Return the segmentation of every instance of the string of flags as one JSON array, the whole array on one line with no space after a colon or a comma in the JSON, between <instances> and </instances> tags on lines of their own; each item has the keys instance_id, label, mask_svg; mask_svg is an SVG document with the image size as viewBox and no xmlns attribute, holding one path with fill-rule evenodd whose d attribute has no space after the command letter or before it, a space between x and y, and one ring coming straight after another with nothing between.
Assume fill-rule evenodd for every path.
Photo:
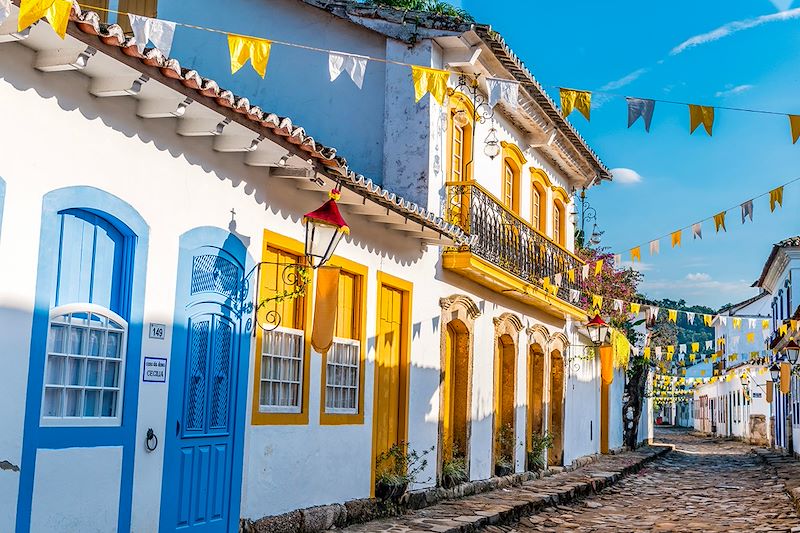
<instances>
[{"instance_id":1,"label":"string of flags","mask_svg":"<svg viewBox=\"0 0 800 533\"><path fill-rule=\"evenodd\" d=\"M689 126L690 136L701 124L708 136L712 136L716 109L775 115L782 115L788 117L792 144L796 143L800 137L800 115L761 110L721 106L706 106L660 99L653 99L625 96L627 104L627 125L630 129L641 117L645 131L649 133L652 120L657 102L668 104L686 106L689 113ZM575 110L579 111L586 119L590 121L592 91L581 90L558 87L562 112L566 118ZM603 92L596 92L600 94L612 97L622 97L618 94Z\"/></svg>"},{"instance_id":2,"label":"string of flags","mask_svg":"<svg viewBox=\"0 0 800 533\"><path fill-rule=\"evenodd\" d=\"M79 4L85 8L128 17L139 53L143 53L148 43L169 57L177 26L226 35L232 75L236 73L249 62L252 68L261 78L265 78L272 46L279 45L328 54L328 69L331 83L336 80L345 72L358 89L362 89L368 63L374 61L410 67L416 103L428 94L443 107L447 93L447 84L452 71L416 65L387 59L354 54L288 42L231 33L201 26L146 17L141 15L95 6ZM46 19L61 38L65 37L72 5L71 0L21 0L18 21L18 31L23 31L41 19ZM493 107L502 102L513 108L518 107L519 84L516 80L486 78L489 105ZM11 0L0 0L0 24L11 15Z\"/></svg>"}]
</instances>

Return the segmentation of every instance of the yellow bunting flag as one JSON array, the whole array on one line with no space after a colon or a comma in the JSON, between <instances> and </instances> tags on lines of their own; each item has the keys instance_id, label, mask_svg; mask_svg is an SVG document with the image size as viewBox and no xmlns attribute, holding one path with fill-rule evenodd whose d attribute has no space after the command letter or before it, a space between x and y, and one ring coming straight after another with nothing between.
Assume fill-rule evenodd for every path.
<instances>
[{"instance_id":1,"label":"yellow bunting flag","mask_svg":"<svg viewBox=\"0 0 800 533\"><path fill-rule=\"evenodd\" d=\"M675 323L677 319L677 310L668 309L668 321Z\"/></svg>"},{"instance_id":2,"label":"yellow bunting flag","mask_svg":"<svg viewBox=\"0 0 800 533\"><path fill-rule=\"evenodd\" d=\"M415 101L417 102L428 92L439 104L443 106L447 88L447 82L450 76L450 71L417 66L411 66L413 83L415 92Z\"/></svg>"},{"instance_id":3,"label":"yellow bunting flag","mask_svg":"<svg viewBox=\"0 0 800 533\"><path fill-rule=\"evenodd\" d=\"M699 348L700 344L699 342L692 342L691 345L692 352L696 353L699 352Z\"/></svg>"},{"instance_id":4,"label":"yellow bunting flag","mask_svg":"<svg viewBox=\"0 0 800 533\"><path fill-rule=\"evenodd\" d=\"M577 109L587 120L590 120L591 96L591 92L560 88L560 97L562 113L566 117L570 115L573 109Z\"/></svg>"},{"instance_id":5,"label":"yellow bunting flag","mask_svg":"<svg viewBox=\"0 0 800 533\"><path fill-rule=\"evenodd\" d=\"M636 247L632 249L631 250L631 261L634 262L638 261L641 262L641 247Z\"/></svg>"},{"instance_id":6,"label":"yellow bunting flag","mask_svg":"<svg viewBox=\"0 0 800 533\"><path fill-rule=\"evenodd\" d=\"M340 268L336 267L323 266L318 268L316 272L316 295L314 305L314 318L311 339L311 346L319 353L323 355L327 353L333 342L337 315Z\"/></svg>"},{"instance_id":7,"label":"yellow bunting flag","mask_svg":"<svg viewBox=\"0 0 800 533\"><path fill-rule=\"evenodd\" d=\"M703 124L705 130L709 136L711 136L714 119L714 108L709 106L702 106L689 104L690 118L690 134L694 132L697 127L701 124Z\"/></svg>"},{"instance_id":8,"label":"yellow bunting flag","mask_svg":"<svg viewBox=\"0 0 800 533\"><path fill-rule=\"evenodd\" d=\"M22 31L30 26L42 18L46 18L58 35L64 40L72 6L72 2L68 0L22 0L18 20L18 31Z\"/></svg>"},{"instance_id":9,"label":"yellow bunting flag","mask_svg":"<svg viewBox=\"0 0 800 533\"><path fill-rule=\"evenodd\" d=\"M800 115L791 115L790 113L789 117L792 141L794 145L800 137Z\"/></svg>"},{"instance_id":10,"label":"yellow bunting flag","mask_svg":"<svg viewBox=\"0 0 800 533\"><path fill-rule=\"evenodd\" d=\"M779 335L783 336L784 335L787 333L788 329L788 325L784 324L783 323L780 327L779 325Z\"/></svg>"},{"instance_id":11,"label":"yellow bunting flag","mask_svg":"<svg viewBox=\"0 0 800 533\"><path fill-rule=\"evenodd\" d=\"M552 283L549 289L551 296L557 296L559 288L557 285L553 284Z\"/></svg>"},{"instance_id":12,"label":"yellow bunting flag","mask_svg":"<svg viewBox=\"0 0 800 533\"><path fill-rule=\"evenodd\" d=\"M770 208L771 212L774 212L776 204L782 207L783 193L783 185L770 191Z\"/></svg>"},{"instance_id":13,"label":"yellow bunting flag","mask_svg":"<svg viewBox=\"0 0 800 533\"><path fill-rule=\"evenodd\" d=\"M681 245L682 230L679 230L674 232L671 235L671 242L672 248L676 247Z\"/></svg>"},{"instance_id":14,"label":"yellow bunting flag","mask_svg":"<svg viewBox=\"0 0 800 533\"><path fill-rule=\"evenodd\" d=\"M769 319L763 319L762 322L762 329L769 329L770 327L770 323Z\"/></svg>"},{"instance_id":15,"label":"yellow bunting flag","mask_svg":"<svg viewBox=\"0 0 800 533\"><path fill-rule=\"evenodd\" d=\"M230 56L231 70L233 75L239 70L250 60L252 68L263 78L265 77L267 65L269 59L271 47L271 41L233 34L228 34L228 40Z\"/></svg>"},{"instance_id":16,"label":"yellow bunting flag","mask_svg":"<svg viewBox=\"0 0 800 533\"><path fill-rule=\"evenodd\" d=\"M651 349L650 347L646 347L643 349L643 353L645 360L649 360L650 359Z\"/></svg>"},{"instance_id":17,"label":"yellow bunting flag","mask_svg":"<svg viewBox=\"0 0 800 533\"><path fill-rule=\"evenodd\" d=\"M667 349L667 353L670 355L674 354L675 350L675 346L673 345L669 345L665 348Z\"/></svg>"},{"instance_id":18,"label":"yellow bunting flag","mask_svg":"<svg viewBox=\"0 0 800 533\"><path fill-rule=\"evenodd\" d=\"M597 261L595 267L595 274L596 276L600 274L602 270L603 266L603 260L601 259Z\"/></svg>"},{"instance_id":19,"label":"yellow bunting flag","mask_svg":"<svg viewBox=\"0 0 800 533\"><path fill-rule=\"evenodd\" d=\"M713 216L716 232L720 232L719 231L721 227L723 231L727 231L725 225L725 218L726 212L723 211Z\"/></svg>"},{"instance_id":20,"label":"yellow bunting flag","mask_svg":"<svg viewBox=\"0 0 800 533\"><path fill-rule=\"evenodd\" d=\"M706 370L701 370L700 373L701 376L705 376L706 372Z\"/></svg>"},{"instance_id":21,"label":"yellow bunting flag","mask_svg":"<svg viewBox=\"0 0 800 533\"><path fill-rule=\"evenodd\" d=\"M544 289L545 291L549 291L551 283L549 277L546 277L542 279L543 290Z\"/></svg>"},{"instance_id":22,"label":"yellow bunting flag","mask_svg":"<svg viewBox=\"0 0 800 533\"><path fill-rule=\"evenodd\" d=\"M753 343L755 339L755 334L752 332L750 332L746 334L746 338L747 342L748 343L752 344Z\"/></svg>"},{"instance_id":23,"label":"yellow bunting flag","mask_svg":"<svg viewBox=\"0 0 800 533\"><path fill-rule=\"evenodd\" d=\"M787 362L782 362L780 365L780 390L782 394L788 394L790 390L790 384L791 364Z\"/></svg>"},{"instance_id":24,"label":"yellow bunting flag","mask_svg":"<svg viewBox=\"0 0 800 533\"><path fill-rule=\"evenodd\" d=\"M638 303L632 303L634 302L630 303L630 309L631 313L638 315L640 313L641 305Z\"/></svg>"},{"instance_id":25,"label":"yellow bunting flag","mask_svg":"<svg viewBox=\"0 0 800 533\"><path fill-rule=\"evenodd\" d=\"M575 283L575 269L572 269L567 272L569 282Z\"/></svg>"},{"instance_id":26,"label":"yellow bunting flag","mask_svg":"<svg viewBox=\"0 0 800 533\"><path fill-rule=\"evenodd\" d=\"M741 318L733 318L733 325L734 329L741 329L742 322Z\"/></svg>"},{"instance_id":27,"label":"yellow bunting flag","mask_svg":"<svg viewBox=\"0 0 800 533\"><path fill-rule=\"evenodd\" d=\"M593 294L592 297L592 307L598 309L596 310L601 310L602 308L603 301L603 297L599 295Z\"/></svg>"},{"instance_id":28,"label":"yellow bunting flag","mask_svg":"<svg viewBox=\"0 0 800 533\"><path fill-rule=\"evenodd\" d=\"M704 314L703 317L704 325L708 327L709 327L712 325L712 321L713 319L711 315Z\"/></svg>"}]
</instances>

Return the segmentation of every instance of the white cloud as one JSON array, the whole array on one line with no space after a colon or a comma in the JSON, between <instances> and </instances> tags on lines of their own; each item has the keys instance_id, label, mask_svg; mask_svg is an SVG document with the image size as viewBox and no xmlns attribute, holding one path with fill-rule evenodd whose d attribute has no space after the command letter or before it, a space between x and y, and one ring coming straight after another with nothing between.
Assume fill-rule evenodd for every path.
<instances>
[{"instance_id":1,"label":"white cloud","mask_svg":"<svg viewBox=\"0 0 800 533\"><path fill-rule=\"evenodd\" d=\"M618 183L625 184L633 184L641 182L643 178L639 173L634 170L626 168L616 168L611 170L613 176L613 180Z\"/></svg>"},{"instance_id":2,"label":"white cloud","mask_svg":"<svg viewBox=\"0 0 800 533\"><path fill-rule=\"evenodd\" d=\"M616 90L628 85L633 82L646 73L651 69L648 68L640 68L616 80L607 83L601 87L601 90Z\"/></svg>"},{"instance_id":3,"label":"white cloud","mask_svg":"<svg viewBox=\"0 0 800 533\"><path fill-rule=\"evenodd\" d=\"M670 51L669 55L674 56L682 53L687 50L706 43L713 42L731 35L740 31L760 26L767 23L790 20L796 18L800 18L800 7L771 14L748 19L730 22L711 31L693 36L679 44Z\"/></svg>"},{"instance_id":4,"label":"white cloud","mask_svg":"<svg viewBox=\"0 0 800 533\"><path fill-rule=\"evenodd\" d=\"M791 6L793 2L793 0L770 0L773 5L780 11L784 11L788 10Z\"/></svg>"},{"instance_id":5,"label":"white cloud","mask_svg":"<svg viewBox=\"0 0 800 533\"><path fill-rule=\"evenodd\" d=\"M740 94L750 90L755 86L747 84L742 84L744 85L732 86L728 85L724 90L718 91L715 94L716 97L723 97Z\"/></svg>"},{"instance_id":6,"label":"white cloud","mask_svg":"<svg viewBox=\"0 0 800 533\"><path fill-rule=\"evenodd\" d=\"M625 260L619 265L623 268L630 268L639 272L644 272L651 271L654 267L653 263L635 262Z\"/></svg>"},{"instance_id":7,"label":"white cloud","mask_svg":"<svg viewBox=\"0 0 800 533\"><path fill-rule=\"evenodd\" d=\"M686 280L694 282L708 282L712 280L711 276L706 273L701 273L690 273L686 275Z\"/></svg>"}]
</instances>

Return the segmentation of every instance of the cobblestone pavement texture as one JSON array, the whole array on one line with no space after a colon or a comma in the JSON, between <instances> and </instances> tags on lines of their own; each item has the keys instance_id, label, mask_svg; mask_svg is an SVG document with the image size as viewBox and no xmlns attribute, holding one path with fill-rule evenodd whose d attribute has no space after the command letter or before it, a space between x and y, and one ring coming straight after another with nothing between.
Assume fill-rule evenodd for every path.
<instances>
[{"instance_id":1,"label":"cobblestone pavement texture","mask_svg":"<svg viewBox=\"0 0 800 533\"><path fill-rule=\"evenodd\" d=\"M659 531L745 531L749 532L800 531L800 520L780 478L776 474L775 468L766 464L748 445L734 441L723 441L693 436L684 430L658 430L655 440L675 445L674 451L602 492L569 504L547 508L510 526L489 526L483 530L487 533L528 533L544 531L614 531L618 532Z\"/></svg>"},{"instance_id":2,"label":"cobblestone pavement texture","mask_svg":"<svg viewBox=\"0 0 800 533\"><path fill-rule=\"evenodd\" d=\"M624 475L636 470L644 463L667 451L666 447L644 447L635 451L616 455L600 456L596 461L577 469L525 482L521 485L512 486L455 500L442 501L429 507L409 512L403 515L350 526L342 530L351 533L417 533L422 532L459 533L480 531L482 527L493 524L509 524L547 507L570 501L581 495L585 496L612 484Z\"/></svg>"}]
</instances>

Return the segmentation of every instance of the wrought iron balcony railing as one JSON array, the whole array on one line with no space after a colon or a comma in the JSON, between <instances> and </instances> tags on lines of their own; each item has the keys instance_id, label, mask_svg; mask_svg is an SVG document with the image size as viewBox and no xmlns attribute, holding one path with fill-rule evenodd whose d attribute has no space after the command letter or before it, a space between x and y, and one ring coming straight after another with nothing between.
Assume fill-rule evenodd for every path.
<instances>
[{"instance_id":1,"label":"wrought iron balcony railing","mask_svg":"<svg viewBox=\"0 0 800 533\"><path fill-rule=\"evenodd\" d=\"M581 267L585 264L582 260L546 237L532 226L507 208L490 193L473 181L446 183L447 199L446 210L448 222L455 224L478 240L470 246L457 249L469 251L527 282L540 287L542 278L549 277L552 281L557 273L562 273L562 281L558 296L566 301L569 295L569 289L580 289ZM575 268L575 281L571 282L565 273Z\"/></svg>"}]
</instances>

